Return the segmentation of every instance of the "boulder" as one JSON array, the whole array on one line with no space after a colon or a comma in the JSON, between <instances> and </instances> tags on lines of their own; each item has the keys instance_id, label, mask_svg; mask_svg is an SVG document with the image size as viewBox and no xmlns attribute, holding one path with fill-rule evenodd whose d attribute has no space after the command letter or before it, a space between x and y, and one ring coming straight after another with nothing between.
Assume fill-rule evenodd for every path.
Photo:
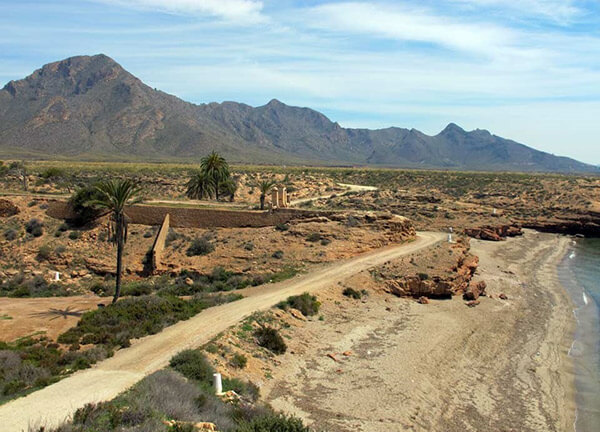
<instances>
[{"instance_id":1,"label":"boulder","mask_svg":"<svg viewBox=\"0 0 600 432\"><path fill-rule=\"evenodd\" d=\"M482 281L475 283L471 281L468 286L463 295L463 299L470 301L478 299L480 295L485 295L486 283Z\"/></svg>"},{"instance_id":2,"label":"boulder","mask_svg":"<svg viewBox=\"0 0 600 432\"><path fill-rule=\"evenodd\" d=\"M20 211L18 207L10 201L5 199L0 199L0 217L8 217L13 216L19 213Z\"/></svg>"}]
</instances>

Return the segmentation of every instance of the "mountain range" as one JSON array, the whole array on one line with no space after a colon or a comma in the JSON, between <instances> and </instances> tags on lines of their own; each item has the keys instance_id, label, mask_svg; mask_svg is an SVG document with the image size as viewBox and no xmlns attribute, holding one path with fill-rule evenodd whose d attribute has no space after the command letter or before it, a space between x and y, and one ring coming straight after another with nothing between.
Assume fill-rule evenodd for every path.
<instances>
[{"instance_id":1,"label":"mountain range","mask_svg":"<svg viewBox=\"0 0 600 432\"><path fill-rule=\"evenodd\" d=\"M196 161L214 148L234 162L398 167L437 169L568 172L600 172L600 168L585 164L569 158L555 156L494 135L485 130L466 131L452 123L434 137L415 130L394 127L377 130L344 128L313 109L289 106L275 99L260 108L234 102L213 103L196 105L147 86L109 57L101 55L79 56L48 64L23 79L7 83L0 92L0 153L3 157L66 158L93 160L181 160Z\"/></svg>"}]
</instances>

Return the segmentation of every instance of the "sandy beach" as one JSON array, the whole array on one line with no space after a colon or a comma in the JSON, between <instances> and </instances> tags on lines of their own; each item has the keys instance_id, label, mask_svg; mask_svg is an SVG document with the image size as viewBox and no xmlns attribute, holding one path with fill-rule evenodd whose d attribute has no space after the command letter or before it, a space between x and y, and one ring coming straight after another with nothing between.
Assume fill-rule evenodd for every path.
<instances>
[{"instance_id":1,"label":"sandy beach","mask_svg":"<svg viewBox=\"0 0 600 432\"><path fill-rule=\"evenodd\" d=\"M263 386L262 393L275 408L300 416L317 430L378 432L395 431L572 431L575 418L575 406L572 365L567 355L574 327L571 299L558 281L556 266L565 253L569 239L564 237L527 231L524 236L499 243L472 241L472 251L481 259L476 278L488 282L488 297L483 297L479 306L469 309L460 297L421 305L410 299L401 299L373 290L365 301L353 301L340 296L340 286L333 286L322 294L324 322L316 319L305 322L295 330L289 342L290 351L280 358L281 364L272 371L273 378ZM364 272L347 283L371 285L368 272ZM507 295L507 300L498 299L501 292Z\"/></svg>"}]
</instances>

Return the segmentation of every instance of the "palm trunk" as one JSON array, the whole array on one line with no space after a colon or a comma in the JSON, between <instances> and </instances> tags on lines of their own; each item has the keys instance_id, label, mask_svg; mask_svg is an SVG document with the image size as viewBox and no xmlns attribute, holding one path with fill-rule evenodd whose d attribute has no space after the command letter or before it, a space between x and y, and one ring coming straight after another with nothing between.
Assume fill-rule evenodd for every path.
<instances>
[{"instance_id":1,"label":"palm trunk","mask_svg":"<svg viewBox=\"0 0 600 432\"><path fill-rule=\"evenodd\" d=\"M116 281L115 292L112 303L116 303L120 295L122 274L122 263L124 244L124 229L123 222L124 215L118 215L116 220L117 252L117 260Z\"/></svg>"},{"instance_id":2,"label":"palm trunk","mask_svg":"<svg viewBox=\"0 0 600 432\"><path fill-rule=\"evenodd\" d=\"M260 199L260 209L263 210L264 210L265 199L265 195L263 194L261 194Z\"/></svg>"}]
</instances>

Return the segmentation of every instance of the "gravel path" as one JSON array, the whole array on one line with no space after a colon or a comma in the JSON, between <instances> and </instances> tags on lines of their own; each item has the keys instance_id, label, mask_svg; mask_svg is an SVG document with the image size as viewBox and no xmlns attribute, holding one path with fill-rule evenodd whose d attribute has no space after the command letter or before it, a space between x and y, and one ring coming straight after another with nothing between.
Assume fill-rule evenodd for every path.
<instances>
[{"instance_id":1,"label":"gravel path","mask_svg":"<svg viewBox=\"0 0 600 432\"><path fill-rule=\"evenodd\" d=\"M78 372L52 385L21 398L0 406L0 428L6 432L27 431L29 427L45 426L49 428L55 427L70 418L74 411L88 403L95 403L112 399L148 375L166 366L171 357L181 350L200 346L231 326L255 312L265 310L292 295L317 291L361 271L399 257L413 253L443 240L445 233L420 233L414 242L384 248L347 260L325 265L311 272L277 284L269 284L244 290L247 297L241 300L209 309L186 321L180 322L155 335L148 336L133 343L131 347L119 351L111 358L99 363L93 368Z\"/></svg>"}]
</instances>

